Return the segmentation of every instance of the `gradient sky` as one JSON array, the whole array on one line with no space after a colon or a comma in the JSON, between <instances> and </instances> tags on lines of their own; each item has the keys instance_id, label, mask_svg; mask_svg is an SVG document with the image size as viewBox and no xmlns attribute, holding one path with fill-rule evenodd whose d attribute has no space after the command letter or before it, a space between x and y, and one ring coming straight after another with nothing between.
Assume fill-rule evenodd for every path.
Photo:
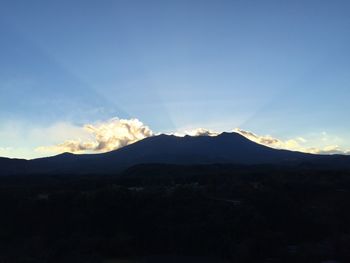
<instances>
[{"instance_id":1,"label":"gradient sky","mask_svg":"<svg viewBox=\"0 0 350 263\"><path fill-rule=\"evenodd\" d=\"M38 155L32 150L39 146L58 142L62 139L59 132L45 136L47 130L60 124L80 125L102 121L115 117L124 118L137 118L157 132L170 132L201 127L222 131L238 127L261 134L268 134L284 139L299 137L307 138L316 148L326 139L344 148L350 148L350 13L350 1L294 0L290 1L180 0L165 0L63 1L31 1L1 0L0 8L0 155L4 156L32 158Z\"/></svg>"}]
</instances>

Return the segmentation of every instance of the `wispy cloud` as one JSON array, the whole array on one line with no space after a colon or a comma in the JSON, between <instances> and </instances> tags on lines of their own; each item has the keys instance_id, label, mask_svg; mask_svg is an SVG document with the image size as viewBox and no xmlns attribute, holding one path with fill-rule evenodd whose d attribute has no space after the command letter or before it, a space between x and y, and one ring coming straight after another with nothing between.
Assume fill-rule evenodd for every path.
<instances>
[{"instance_id":1,"label":"wispy cloud","mask_svg":"<svg viewBox=\"0 0 350 263\"><path fill-rule=\"evenodd\" d=\"M326 146L320 149L318 148L307 148L308 152L316 154L350 154L350 150L345 150L340 147L341 146L335 145L328 145L330 146Z\"/></svg>"},{"instance_id":2,"label":"wispy cloud","mask_svg":"<svg viewBox=\"0 0 350 263\"><path fill-rule=\"evenodd\" d=\"M350 151L342 149L339 145L327 145L319 148L315 147L307 147L307 139L300 137L295 138L286 140L282 140L268 135L261 136L251 132L237 128L234 131L251 140L257 143L274 148L279 149L283 149L310 153L317 154L350 154ZM321 141L327 142L326 137L326 133L323 131Z\"/></svg>"}]
</instances>

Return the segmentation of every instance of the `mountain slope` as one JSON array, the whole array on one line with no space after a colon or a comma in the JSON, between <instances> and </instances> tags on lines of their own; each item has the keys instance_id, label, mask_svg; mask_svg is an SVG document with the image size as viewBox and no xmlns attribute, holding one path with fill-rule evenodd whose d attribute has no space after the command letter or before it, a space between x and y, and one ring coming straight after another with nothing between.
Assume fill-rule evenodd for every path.
<instances>
[{"instance_id":1,"label":"mountain slope","mask_svg":"<svg viewBox=\"0 0 350 263\"><path fill-rule=\"evenodd\" d=\"M236 164L283 164L321 166L334 168L335 167L341 167L350 168L350 157L346 156L324 156L284 150L277 150L255 143L236 133L223 133L215 137L204 136L190 137L192 136L178 137L171 135L160 135L147 138L117 150L101 154L91 154L77 155L66 153L51 157L37 159L28 161L22 160L3 160L3 166L0 159L0 171L3 173L39 173L43 174L62 173L105 173L118 172L135 165L151 163L178 164L192 165L197 164L227 163Z\"/></svg>"},{"instance_id":2,"label":"mountain slope","mask_svg":"<svg viewBox=\"0 0 350 263\"><path fill-rule=\"evenodd\" d=\"M192 136L179 137L168 135L161 135L145 139L139 142L115 151L104 154L103 158L117 159L122 158L126 161L135 162L153 162L176 163L203 163L224 162L250 164L289 161L304 157L309 155L303 153L280 150L276 150L262 145L257 144L236 133L223 133L215 137L204 136L190 137Z\"/></svg>"},{"instance_id":3,"label":"mountain slope","mask_svg":"<svg viewBox=\"0 0 350 263\"><path fill-rule=\"evenodd\" d=\"M275 163L294 162L302 159L312 157L308 154L274 149L261 145L255 143L236 133L223 133L215 137L201 136L194 137L188 136L182 137L178 137L171 135L162 135L150 137L117 150L102 154L82 155L63 154L53 157L34 160L32 162L36 168L44 167L46 171L57 172L68 172L72 171L88 173L89 172L108 172L119 171L134 165L144 163L194 164L223 163L250 164Z\"/></svg>"}]
</instances>

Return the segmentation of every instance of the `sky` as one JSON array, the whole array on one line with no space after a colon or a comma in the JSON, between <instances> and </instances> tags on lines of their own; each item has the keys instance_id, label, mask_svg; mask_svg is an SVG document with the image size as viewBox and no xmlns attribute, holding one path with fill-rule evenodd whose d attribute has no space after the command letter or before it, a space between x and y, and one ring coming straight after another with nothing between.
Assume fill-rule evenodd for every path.
<instances>
[{"instance_id":1,"label":"sky","mask_svg":"<svg viewBox=\"0 0 350 263\"><path fill-rule=\"evenodd\" d=\"M30 158L51 155L68 149L62 146L78 142L77 152L110 150L158 133L190 133L199 128L217 132L236 130L249 137L277 139L280 143L276 147L298 150L348 153L350 146L350 102L350 2L346 0L325 1L321 0L255 0L147 0L93 0L28 1L0 0L0 156ZM127 125L134 125L135 134L125 134ZM105 144L112 141L112 148L102 148Z\"/></svg>"}]
</instances>

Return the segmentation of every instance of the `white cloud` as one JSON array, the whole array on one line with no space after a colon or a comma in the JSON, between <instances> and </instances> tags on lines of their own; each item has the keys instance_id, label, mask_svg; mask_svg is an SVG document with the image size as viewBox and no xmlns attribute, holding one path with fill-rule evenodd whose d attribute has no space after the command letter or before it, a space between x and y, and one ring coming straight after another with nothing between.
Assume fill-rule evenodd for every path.
<instances>
[{"instance_id":1,"label":"white cloud","mask_svg":"<svg viewBox=\"0 0 350 263\"><path fill-rule=\"evenodd\" d=\"M283 149L310 153L317 154L350 154L350 150L345 150L337 145L327 145L318 148L314 147L309 147L305 144L309 141L302 137L298 137L293 139L283 140L273 137L269 135L262 136L255 134L251 132L236 128L234 131L251 140L257 143L274 148L279 149ZM325 132L322 132L322 136L321 141L326 142L327 140L325 139L327 135Z\"/></svg>"},{"instance_id":2,"label":"white cloud","mask_svg":"<svg viewBox=\"0 0 350 263\"><path fill-rule=\"evenodd\" d=\"M108 121L95 124L88 124L79 128L82 134L88 134L92 137L89 139L73 139L65 141L56 145L38 147L36 150L40 152L52 152L56 153L67 152L79 153L84 152L105 152L117 149L145 138L153 135L153 133L150 129L137 119L119 119L115 118Z\"/></svg>"},{"instance_id":3,"label":"white cloud","mask_svg":"<svg viewBox=\"0 0 350 263\"><path fill-rule=\"evenodd\" d=\"M308 148L308 152L316 154L350 154L350 150L345 150L340 147L341 146L335 145L328 145L330 146L326 146L320 149L318 148Z\"/></svg>"},{"instance_id":4,"label":"white cloud","mask_svg":"<svg viewBox=\"0 0 350 263\"><path fill-rule=\"evenodd\" d=\"M170 133L170 134L181 137L188 135L191 136L216 136L220 134L220 133L208 129L202 128L198 128L196 129L188 130L172 133Z\"/></svg>"},{"instance_id":5,"label":"white cloud","mask_svg":"<svg viewBox=\"0 0 350 263\"><path fill-rule=\"evenodd\" d=\"M41 137L43 142L54 142L53 145L37 147L36 151L41 154L60 153L64 152L81 153L106 152L118 149L155 134L150 128L137 119L121 119L115 118L108 121L78 126L67 123L58 123L44 129L35 129L31 131L30 138L35 138L39 142ZM338 146L338 142L333 137L324 132L313 137L298 137L284 140L268 135L263 136L237 128L234 131L257 143L278 149L284 149L319 154L350 154L350 151L345 150ZM172 133L173 135L180 136L190 135L191 136L216 136L221 133L212 130L201 128L180 132ZM319 145L319 147L311 147L314 145Z\"/></svg>"},{"instance_id":6,"label":"white cloud","mask_svg":"<svg viewBox=\"0 0 350 263\"><path fill-rule=\"evenodd\" d=\"M187 135L194 136L216 136L220 133L214 131L202 128L199 128L186 132Z\"/></svg>"}]
</instances>

